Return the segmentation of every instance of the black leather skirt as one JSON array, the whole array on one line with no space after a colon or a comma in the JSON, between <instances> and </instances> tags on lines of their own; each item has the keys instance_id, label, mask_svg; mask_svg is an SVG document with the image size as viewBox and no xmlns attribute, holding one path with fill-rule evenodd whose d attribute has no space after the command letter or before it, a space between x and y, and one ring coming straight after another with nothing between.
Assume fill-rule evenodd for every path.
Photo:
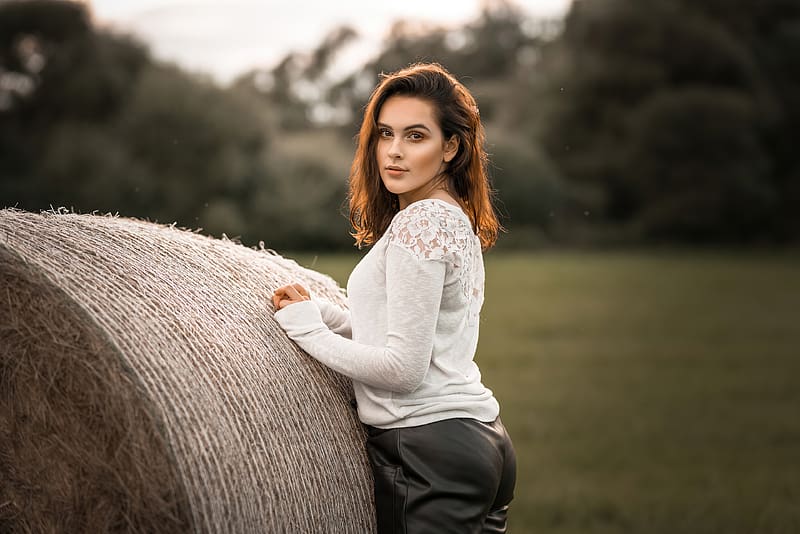
<instances>
[{"instance_id":1,"label":"black leather skirt","mask_svg":"<svg viewBox=\"0 0 800 534\"><path fill-rule=\"evenodd\" d=\"M374 477L378 534L471 533L505 533L508 507L513 497L516 475L516 458L512 443L499 418L489 424L472 419L450 419L420 426L395 429L383 429L367 426L368 435L367 446Z\"/></svg>"}]
</instances>

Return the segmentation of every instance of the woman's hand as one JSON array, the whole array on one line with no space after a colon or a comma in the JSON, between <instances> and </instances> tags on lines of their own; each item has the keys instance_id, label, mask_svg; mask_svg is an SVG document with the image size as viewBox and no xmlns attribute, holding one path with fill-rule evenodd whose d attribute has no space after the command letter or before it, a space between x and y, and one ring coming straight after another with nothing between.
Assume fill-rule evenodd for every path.
<instances>
[{"instance_id":1,"label":"woman's hand","mask_svg":"<svg viewBox=\"0 0 800 534\"><path fill-rule=\"evenodd\" d=\"M310 300L310 294L301 284L291 284L278 288L274 293L272 299L276 310L280 310L289 305L300 301Z\"/></svg>"}]
</instances>

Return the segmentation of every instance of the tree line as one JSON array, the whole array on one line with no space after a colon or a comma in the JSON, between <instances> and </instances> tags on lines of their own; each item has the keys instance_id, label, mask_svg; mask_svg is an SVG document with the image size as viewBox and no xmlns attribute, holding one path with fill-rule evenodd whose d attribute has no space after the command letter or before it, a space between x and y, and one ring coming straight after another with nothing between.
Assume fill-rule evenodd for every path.
<instances>
[{"instance_id":1,"label":"tree line","mask_svg":"<svg viewBox=\"0 0 800 534\"><path fill-rule=\"evenodd\" d=\"M744 0L733 10L718 0L575 0L565 20L531 20L509 1L487 2L480 17L455 29L398 21L373 59L350 73L338 72L336 55L357 36L351 27L336 28L309 52L291 52L275 66L246 72L227 87L154 59L146 47L131 37L95 27L84 4L59 0L5 0L0 2L0 205L34 210L64 207L83 212L110 212L185 226L282 250L350 248L345 200L347 174L362 108L379 75L417 61L440 61L475 93L487 130L493 182L507 234L499 241L504 247L527 247L555 243L632 244L654 242L749 244L796 242L799 235L800 168L794 152L793 131L800 109L800 4L790 0Z\"/></svg>"}]
</instances>

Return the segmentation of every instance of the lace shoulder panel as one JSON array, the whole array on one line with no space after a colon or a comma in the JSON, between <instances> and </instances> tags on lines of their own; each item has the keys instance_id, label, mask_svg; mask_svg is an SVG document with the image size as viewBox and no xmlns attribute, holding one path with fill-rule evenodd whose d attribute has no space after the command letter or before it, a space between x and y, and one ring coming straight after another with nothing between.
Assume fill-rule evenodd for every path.
<instances>
[{"instance_id":1,"label":"lace shoulder panel","mask_svg":"<svg viewBox=\"0 0 800 534\"><path fill-rule=\"evenodd\" d=\"M404 248L420 259L446 260L461 256L470 246L473 235L471 227L465 217L438 201L423 200L413 203L397 214L387 230L388 242Z\"/></svg>"}]
</instances>

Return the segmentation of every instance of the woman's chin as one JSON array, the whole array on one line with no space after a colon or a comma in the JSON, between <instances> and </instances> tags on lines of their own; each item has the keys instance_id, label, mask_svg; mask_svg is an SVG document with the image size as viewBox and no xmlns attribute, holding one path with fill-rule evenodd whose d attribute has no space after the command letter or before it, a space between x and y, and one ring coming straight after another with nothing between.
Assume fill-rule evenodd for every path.
<instances>
[{"instance_id":1,"label":"woman's chin","mask_svg":"<svg viewBox=\"0 0 800 534\"><path fill-rule=\"evenodd\" d=\"M399 186L399 184L393 183L389 181L384 180L383 183L386 190L393 194L397 195L401 194L405 192L404 188Z\"/></svg>"}]
</instances>

